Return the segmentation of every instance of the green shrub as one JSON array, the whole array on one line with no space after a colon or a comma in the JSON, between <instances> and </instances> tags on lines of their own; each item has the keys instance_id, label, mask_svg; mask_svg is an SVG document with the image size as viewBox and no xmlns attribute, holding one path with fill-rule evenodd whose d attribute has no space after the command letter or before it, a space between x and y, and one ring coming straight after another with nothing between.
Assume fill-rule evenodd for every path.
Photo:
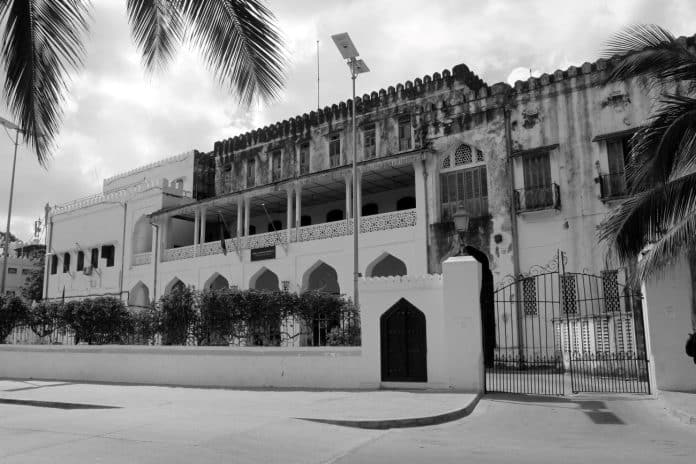
<instances>
[{"instance_id":1,"label":"green shrub","mask_svg":"<svg viewBox=\"0 0 696 464\"><path fill-rule=\"evenodd\" d=\"M61 319L61 305L55 302L41 301L29 307L27 311L26 322L35 334L40 337L44 337L50 335L55 330L64 325Z\"/></svg>"},{"instance_id":2,"label":"green shrub","mask_svg":"<svg viewBox=\"0 0 696 464\"><path fill-rule=\"evenodd\" d=\"M160 298L162 344L167 345L185 345L191 332L198 323L199 319L194 300L193 292L190 288L177 286L172 291Z\"/></svg>"},{"instance_id":3,"label":"green shrub","mask_svg":"<svg viewBox=\"0 0 696 464\"><path fill-rule=\"evenodd\" d=\"M82 341L93 344L123 343L133 330L133 320L121 300L111 297L97 297L78 301L71 301L65 304L59 312L61 320L75 332L75 344Z\"/></svg>"},{"instance_id":4,"label":"green shrub","mask_svg":"<svg viewBox=\"0 0 696 464\"><path fill-rule=\"evenodd\" d=\"M0 344L4 344L6 338L16 326L25 321L26 318L27 308L26 304L18 297L14 296L6 297L0 296Z\"/></svg>"},{"instance_id":5,"label":"green shrub","mask_svg":"<svg viewBox=\"0 0 696 464\"><path fill-rule=\"evenodd\" d=\"M132 321L132 326L133 330L128 339L128 344L155 344L157 335L160 331L161 315L159 310L152 305L151 307L141 307L134 309L129 309L130 317Z\"/></svg>"}]
</instances>

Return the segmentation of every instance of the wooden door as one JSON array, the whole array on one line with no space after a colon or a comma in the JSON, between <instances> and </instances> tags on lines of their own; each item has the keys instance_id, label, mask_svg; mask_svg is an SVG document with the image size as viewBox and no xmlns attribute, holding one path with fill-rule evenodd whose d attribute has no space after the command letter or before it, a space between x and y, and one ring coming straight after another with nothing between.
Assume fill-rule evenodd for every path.
<instances>
[{"instance_id":1,"label":"wooden door","mask_svg":"<svg viewBox=\"0 0 696 464\"><path fill-rule=\"evenodd\" d=\"M415 382L427 382L427 359L426 326L425 315L409 302L402 298L380 318L381 328L382 381Z\"/></svg>"}]
</instances>

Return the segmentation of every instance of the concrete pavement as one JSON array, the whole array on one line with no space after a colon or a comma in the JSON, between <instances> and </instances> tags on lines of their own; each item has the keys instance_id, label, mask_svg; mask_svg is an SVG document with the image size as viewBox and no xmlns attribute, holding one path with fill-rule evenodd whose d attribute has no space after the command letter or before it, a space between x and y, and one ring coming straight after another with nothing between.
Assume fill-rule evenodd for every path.
<instances>
[{"instance_id":1,"label":"concrete pavement","mask_svg":"<svg viewBox=\"0 0 696 464\"><path fill-rule=\"evenodd\" d=\"M212 462L249 463L407 463L570 462L690 463L696 455L696 428L682 423L666 411L662 400L635 396L585 396L553 398L495 395L485 396L470 416L446 424L408 429L370 430L316 423L296 417L364 418L383 419L388 415L411 416L415 410L425 415L454 409L468 398L454 394L381 391L371 392L301 391L254 391L35 382L0 381L0 463L145 463ZM41 402L45 405L4 404L1 399ZM60 409L74 403L86 404L95 409Z\"/></svg>"}]
</instances>

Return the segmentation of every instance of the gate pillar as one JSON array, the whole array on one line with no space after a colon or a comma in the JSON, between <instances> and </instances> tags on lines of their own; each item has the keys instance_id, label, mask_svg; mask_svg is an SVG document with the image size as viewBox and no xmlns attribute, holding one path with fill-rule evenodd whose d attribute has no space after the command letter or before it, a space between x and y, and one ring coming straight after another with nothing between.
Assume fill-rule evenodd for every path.
<instances>
[{"instance_id":1,"label":"gate pillar","mask_svg":"<svg viewBox=\"0 0 696 464\"><path fill-rule=\"evenodd\" d=\"M484 368L482 342L482 330L480 300L482 273L480 263L470 256L458 256L447 259L443 264L443 308L444 336L447 378L450 388L463 391L482 393L484 389Z\"/></svg>"}]
</instances>

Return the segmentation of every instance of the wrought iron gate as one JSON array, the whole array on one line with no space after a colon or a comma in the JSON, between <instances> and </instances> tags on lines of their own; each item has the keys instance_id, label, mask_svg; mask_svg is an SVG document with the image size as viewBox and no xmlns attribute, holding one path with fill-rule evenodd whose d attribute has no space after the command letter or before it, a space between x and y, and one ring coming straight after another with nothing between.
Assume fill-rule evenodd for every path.
<instances>
[{"instance_id":1,"label":"wrought iron gate","mask_svg":"<svg viewBox=\"0 0 696 464\"><path fill-rule=\"evenodd\" d=\"M630 288L621 272L614 270L603 271L598 275L565 271L565 255L560 251L556 258L544 267L536 266L527 274L501 282L494 293L495 325L494 330L484 330L484 334L494 334L495 342L492 359L486 359L486 391L550 395L563 395L568 387L573 392L602 392L649 393L648 370L642 314L641 295Z\"/></svg>"}]
</instances>

